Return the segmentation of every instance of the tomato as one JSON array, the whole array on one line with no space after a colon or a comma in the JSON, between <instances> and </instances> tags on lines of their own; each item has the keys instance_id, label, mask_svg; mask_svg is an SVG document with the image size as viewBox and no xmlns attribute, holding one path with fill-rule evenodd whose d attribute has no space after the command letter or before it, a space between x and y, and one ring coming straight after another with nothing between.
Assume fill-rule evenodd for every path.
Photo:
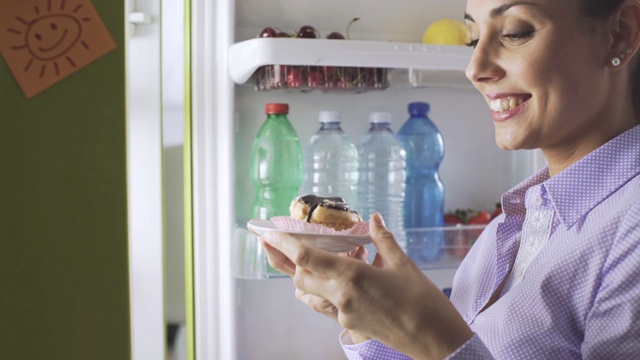
<instances>
[{"instance_id":1,"label":"tomato","mask_svg":"<svg viewBox=\"0 0 640 360\"><path fill-rule=\"evenodd\" d=\"M482 229L466 229L464 225L487 225L491 220L491 216L488 212L480 211L475 211L471 209L457 209L453 212L450 212L444 215L444 220L445 226L454 227L446 230L446 245L448 253L455 258L461 259L465 257L470 248L482 231Z\"/></svg>"},{"instance_id":2,"label":"tomato","mask_svg":"<svg viewBox=\"0 0 640 360\"><path fill-rule=\"evenodd\" d=\"M484 224L488 224L491 220L491 216L488 212L482 211L478 211L474 216L470 218L467 224L471 225Z\"/></svg>"},{"instance_id":3,"label":"tomato","mask_svg":"<svg viewBox=\"0 0 640 360\"><path fill-rule=\"evenodd\" d=\"M483 211L479 211L472 217L471 217L467 223L469 225L485 225L491 222L491 215L487 212ZM474 241L481 233L483 229L471 229L467 230Z\"/></svg>"},{"instance_id":4,"label":"tomato","mask_svg":"<svg viewBox=\"0 0 640 360\"><path fill-rule=\"evenodd\" d=\"M444 224L447 225L463 224L463 220L458 216L454 214L450 213L444 215Z\"/></svg>"},{"instance_id":5,"label":"tomato","mask_svg":"<svg viewBox=\"0 0 640 360\"><path fill-rule=\"evenodd\" d=\"M502 208L500 203L496 203L496 209L492 212L491 217L492 220L501 214L502 214Z\"/></svg>"}]
</instances>

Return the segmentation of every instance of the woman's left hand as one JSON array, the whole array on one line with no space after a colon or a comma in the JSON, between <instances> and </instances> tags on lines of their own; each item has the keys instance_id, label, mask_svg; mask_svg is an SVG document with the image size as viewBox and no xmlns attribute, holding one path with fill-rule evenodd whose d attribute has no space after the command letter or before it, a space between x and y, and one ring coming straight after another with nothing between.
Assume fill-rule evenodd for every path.
<instances>
[{"instance_id":1,"label":"woman's left hand","mask_svg":"<svg viewBox=\"0 0 640 360\"><path fill-rule=\"evenodd\" d=\"M308 297L305 302L309 305L313 303L326 305L325 313L333 311L338 322L344 327L378 340L395 349L415 358L443 358L465 343L473 335L470 329L446 297L406 255L386 228L380 215L373 214L370 224L370 235L378 250L373 266L359 260L334 254L308 246L288 234L273 232L264 234L270 265L292 276L300 298ZM325 301L334 306L329 307Z\"/></svg>"},{"instance_id":2,"label":"woman's left hand","mask_svg":"<svg viewBox=\"0 0 640 360\"><path fill-rule=\"evenodd\" d=\"M331 303L327 300L316 295L308 293L296 287L295 294L296 298L312 309L338 322L338 309ZM293 278L295 275L295 270L296 266L282 253L262 240L262 244L266 249L269 259L270 264ZM337 253L337 255L357 259L366 263L367 261L367 250L363 245L350 252L346 253ZM347 329L353 342L357 343L369 340L369 337L355 331ZM274 261L273 259L279 259Z\"/></svg>"}]
</instances>

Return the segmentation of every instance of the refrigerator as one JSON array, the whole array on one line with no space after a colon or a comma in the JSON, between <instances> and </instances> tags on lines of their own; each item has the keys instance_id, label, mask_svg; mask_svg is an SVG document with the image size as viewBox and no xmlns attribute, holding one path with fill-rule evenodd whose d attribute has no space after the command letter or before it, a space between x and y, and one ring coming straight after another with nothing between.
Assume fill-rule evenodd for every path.
<instances>
[{"instance_id":1,"label":"refrigerator","mask_svg":"<svg viewBox=\"0 0 640 360\"><path fill-rule=\"evenodd\" d=\"M173 314L184 314L180 348L186 349L185 357L199 359L285 360L290 359L345 359L338 342L340 326L295 300L292 279L269 272L256 237L247 231L251 202L255 193L248 176L252 142L265 118L264 106L271 102L289 103L289 117L304 147L318 127L318 113L323 110L341 111L344 131L356 144L369 127L368 114L374 110L392 113L392 129L396 132L408 117L407 104L414 101L425 101L431 105L430 116L442 134L445 142L445 156L439 172L445 187L445 210L464 209L493 210L502 193L518 183L543 165L543 159L537 151L506 152L497 148L488 105L463 74L472 50L463 46L423 45L421 41L423 33L431 23L443 18L463 19L465 0L404 0L393 2L378 0L330 0L324 1L276 0L192 0L184 6L185 49L162 50L165 57L184 52L184 101L172 128L167 116L171 110L165 105L165 137L172 135L170 141L165 141L165 209L181 209L165 213L164 221L180 228L185 234L166 241L165 251L184 239L184 249L166 252L165 263L184 267L185 279L169 286L165 293L179 293L182 286L187 290L184 300L166 300L179 308ZM384 69L384 77L376 85L350 89L284 88L261 90L256 76L274 65L319 68L327 66L355 69ZM423 265L424 273L440 288L450 288L459 259ZM293 33L304 24L319 30L320 39L274 39L256 38L266 26ZM344 33L354 17L346 40L325 40L326 35L334 31ZM163 19L177 15L164 10ZM163 74L177 73L174 66ZM175 156L180 149L185 156Z\"/></svg>"}]
</instances>

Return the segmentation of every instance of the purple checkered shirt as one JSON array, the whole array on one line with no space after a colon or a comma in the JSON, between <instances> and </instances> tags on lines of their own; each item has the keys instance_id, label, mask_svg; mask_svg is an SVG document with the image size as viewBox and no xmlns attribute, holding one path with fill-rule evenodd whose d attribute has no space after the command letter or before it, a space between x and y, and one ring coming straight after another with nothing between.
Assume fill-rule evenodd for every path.
<instances>
[{"instance_id":1,"label":"purple checkered shirt","mask_svg":"<svg viewBox=\"0 0 640 360\"><path fill-rule=\"evenodd\" d=\"M462 263L455 276L451 301L475 333L474 337L451 355L450 359L640 359L640 126L636 126L607 143L552 178L545 168L502 196L503 214L488 226ZM340 339L348 359L408 359L408 357L373 340L351 346L348 333L343 332ZM506 277L510 279L498 300L485 310L481 311Z\"/></svg>"}]
</instances>

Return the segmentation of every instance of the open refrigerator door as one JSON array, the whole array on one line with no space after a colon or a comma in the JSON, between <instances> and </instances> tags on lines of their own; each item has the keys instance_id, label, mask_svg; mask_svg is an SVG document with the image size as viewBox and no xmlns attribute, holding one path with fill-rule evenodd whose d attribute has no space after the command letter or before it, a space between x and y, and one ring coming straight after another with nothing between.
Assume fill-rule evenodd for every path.
<instances>
[{"instance_id":1,"label":"open refrigerator door","mask_svg":"<svg viewBox=\"0 0 640 360\"><path fill-rule=\"evenodd\" d=\"M191 115L186 128L191 179L186 193L187 205L192 211L187 237L193 239L187 262L193 269L192 307L188 314L188 328L196 359L338 359L344 357L337 341L339 326L295 300L292 280L270 272L256 236L245 229L254 192L249 179L250 147L263 119L264 104L271 102L290 103L290 118L302 143L306 143L315 130L319 111L330 109L342 112L344 129L355 142L367 130L367 113L381 110L391 113L395 131L406 118L406 105L413 101L429 101L432 109L431 115L445 139L446 155L439 172L445 186L445 209L492 209L501 194L541 166L541 157L535 152L503 152L496 147L488 108L482 96L475 91L463 74L472 50L463 47L420 44L420 39L428 24L440 18L461 18L466 4L463 0L446 2L409 0L391 5L381 0L331 1L311 4L292 0L265 1L247 0L204 1L193 0L191 8ZM256 38L265 26L293 29L312 23L324 34L343 28L355 17L361 18L353 28L350 40ZM445 252L439 260L423 266L425 273L441 288L450 287L455 270L463 254ZM349 89L331 89L336 81L310 82L311 71L335 67L362 73ZM286 83L287 71L293 68L308 74L297 83ZM443 229L457 235L460 229ZM366 74L372 75L373 81L364 81Z\"/></svg>"}]
</instances>

